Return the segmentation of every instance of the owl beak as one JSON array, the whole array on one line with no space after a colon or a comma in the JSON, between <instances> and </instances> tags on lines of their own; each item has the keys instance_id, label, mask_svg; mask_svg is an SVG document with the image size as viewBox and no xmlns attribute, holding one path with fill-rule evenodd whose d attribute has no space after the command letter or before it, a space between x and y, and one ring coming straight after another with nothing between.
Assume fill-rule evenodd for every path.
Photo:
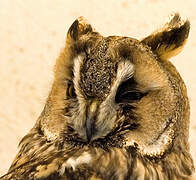
<instances>
[{"instance_id":1,"label":"owl beak","mask_svg":"<svg viewBox=\"0 0 196 180\"><path fill-rule=\"evenodd\" d=\"M97 100L93 100L90 105L88 109L88 111L86 123L86 134L88 142L90 142L93 135L95 129L94 124L95 126L95 118L97 110L98 105L98 101Z\"/></svg>"}]
</instances>

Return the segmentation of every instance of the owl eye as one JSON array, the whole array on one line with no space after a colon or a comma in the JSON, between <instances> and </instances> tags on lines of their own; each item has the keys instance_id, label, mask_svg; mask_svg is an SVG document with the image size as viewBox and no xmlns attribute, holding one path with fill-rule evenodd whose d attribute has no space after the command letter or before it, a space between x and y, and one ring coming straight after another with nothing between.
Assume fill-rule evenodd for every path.
<instances>
[{"instance_id":1,"label":"owl eye","mask_svg":"<svg viewBox=\"0 0 196 180\"><path fill-rule=\"evenodd\" d=\"M139 92L135 91L129 91L125 92L124 91L121 95L120 93L119 100L122 101L135 101L140 100L143 96L143 94Z\"/></svg>"},{"instance_id":2,"label":"owl eye","mask_svg":"<svg viewBox=\"0 0 196 180\"><path fill-rule=\"evenodd\" d=\"M119 94L115 97L117 98L115 99L117 103L128 102L132 102L139 101L145 94L142 93L137 91L124 91L126 92L117 93Z\"/></svg>"},{"instance_id":3,"label":"owl eye","mask_svg":"<svg viewBox=\"0 0 196 180\"><path fill-rule=\"evenodd\" d=\"M67 97L72 98L76 98L76 95L75 90L73 84L74 83L69 82L68 84L67 93Z\"/></svg>"},{"instance_id":4,"label":"owl eye","mask_svg":"<svg viewBox=\"0 0 196 180\"><path fill-rule=\"evenodd\" d=\"M121 103L125 102L129 103L130 102L134 102L138 101L143 98L146 94L146 93L141 92L135 87L137 87L137 83L135 82L133 78L130 79L122 83L119 87L116 94L115 100L117 103Z\"/></svg>"}]
</instances>

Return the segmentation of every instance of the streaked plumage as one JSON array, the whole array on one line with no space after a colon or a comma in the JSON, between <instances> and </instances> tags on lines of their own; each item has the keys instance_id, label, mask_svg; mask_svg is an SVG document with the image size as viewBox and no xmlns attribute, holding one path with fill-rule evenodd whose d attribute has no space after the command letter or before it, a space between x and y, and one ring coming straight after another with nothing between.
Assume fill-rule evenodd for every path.
<instances>
[{"instance_id":1,"label":"streaked plumage","mask_svg":"<svg viewBox=\"0 0 196 180\"><path fill-rule=\"evenodd\" d=\"M32 129L20 142L20 149L7 174L0 179L5 180L12 180L27 179L31 180L44 179L68 180L73 179L110 180L114 179L123 180L127 179L134 180L173 180L190 179L194 169L192 158L189 151L189 104L185 84L176 69L168 59L181 51L188 37L190 25L189 20L183 21L178 14L174 14L169 21L162 28L140 41L132 38L115 36L103 37L89 25L83 17L78 18L72 25L67 34L66 44L64 49L57 60L54 71L54 82L43 111Z\"/></svg>"}]
</instances>

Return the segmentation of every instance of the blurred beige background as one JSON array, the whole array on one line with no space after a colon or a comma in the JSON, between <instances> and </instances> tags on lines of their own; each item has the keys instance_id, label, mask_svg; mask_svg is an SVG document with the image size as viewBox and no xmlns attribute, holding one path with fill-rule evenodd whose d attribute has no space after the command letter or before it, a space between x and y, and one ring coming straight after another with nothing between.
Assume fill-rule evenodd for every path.
<instances>
[{"instance_id":1,"label":"blurred beige background","mask_svg":"<svg viewBox=\"0 0 196 180\"><path fill-rule=\"evenodd\" d=\"M196 119L196 59L195 55L196 49L196 0L113 0L38 0L0 0L0 163L0 175L6 172L17 151L17 146L20 140L28 131L32 127L42 110L52 82L53 73L52 71L55 60L63 46L66 32L73 21L79 16L85 16L98 31L105 35L119 35L135 37L140 39L153 31L162 24L167 16L173 11L177 11L189 18L191 22L191 30L188 42L181 54L171 59L181 74L187 85L191 106L191 121L190 138L192 154L196 162Z\"/></svg>"}]
</instances>

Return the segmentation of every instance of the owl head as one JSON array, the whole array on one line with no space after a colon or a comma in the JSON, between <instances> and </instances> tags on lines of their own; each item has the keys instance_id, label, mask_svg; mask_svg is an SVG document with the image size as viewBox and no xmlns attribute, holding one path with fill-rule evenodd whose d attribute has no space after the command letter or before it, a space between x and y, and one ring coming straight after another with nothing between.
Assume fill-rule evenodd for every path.
<instances>
[{"instance_id":1,"label":"owl head","mask_svg":"<svg viewBox=\"0 0 196 180\"><path fill-rule=\"evenodd\" d=\"M74 144L78 146L82 146L86 145L104 148L115 147L133 147L142 155L153 157L161 157L173 147L179 148L183 147L188 150L189 104L187 96L186 88L182 79L176 69L169 60L173 56L179 53L182 49L188 37L190 25L188 20L181 20L179 14L174 14L164 26L142 40L126 37L114 36L104 37L99 33L82 17L76 19L69 29L67 35L65 47L57 60L54 71L54 82L44 110L38 122L42 131L49 141L58 138L64 138L65 142Z\"/></svg>"}]
</instances>

